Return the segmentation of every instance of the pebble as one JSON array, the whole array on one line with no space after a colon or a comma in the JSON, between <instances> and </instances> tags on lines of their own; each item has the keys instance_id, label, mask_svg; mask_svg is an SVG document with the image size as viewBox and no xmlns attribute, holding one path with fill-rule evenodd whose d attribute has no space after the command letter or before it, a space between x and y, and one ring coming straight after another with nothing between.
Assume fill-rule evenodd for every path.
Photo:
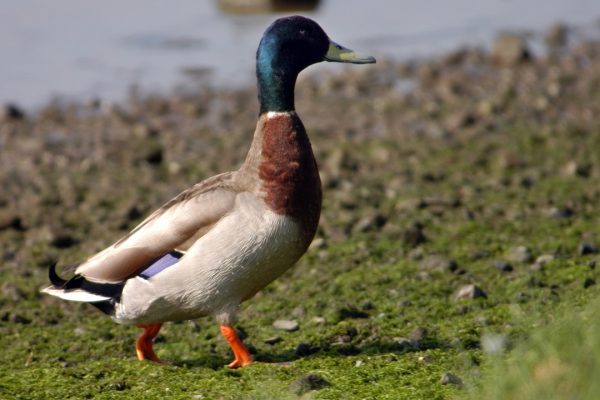
<instances>
[{"instance_id":1,"label":"pebble","mask_svg":"<svg viewBox=\"0 0 600 400\"><path fill-rule=\"evenodd\" d=\"M358 232L379 231L387 222L387 217L381 214L376 214L378 215L365 217L358 221L353 228L353 232Z\"/></svg>"},{"instance_id":2,"label":"pebble","mask_svg":"<svg viewBox=\"0 0 600 400\"><path fill-rule=\"evenodd\" d=\"M555 260L555 256L551 254L544 254L537 257L534 264L538 265L542 267L549 263L553 262Z\"/></svg>"},{"instance_id":3,"label":"pebble","mask_svg":"<svg viewBox=\"0 0 600 400\"><path fill-rule=\"evenodd\" d=\"M312 318L312 322L317 325L323 325L327 322L326 321L324 317L317 316Z\"/></svg>"},{"instance_id":4,"label":"pebble","mask_svg":"<svg viewBox=\"0 0 600 400\"><path fill-rule=\"evenodd\" d=\"M598 252L598 247L592 244L588 243L583 243L579 245L578 250L579 255L584 255L597 254Z\"/></svg>"},{"instance_id":5,"label":"pebble","mask_svg":"<svg viewBox=\"0 0 600 400\"><path fill-rule=\"evenodd\" d=\"M428 255L421 261L420 266L423 269L429 271L448 271L453 272L457 270L458 266L455 260L441 255Z\"/></svg>"},{"instance_id":6,"label":"pebble","mask_svg":"<svg viewBox=\"0 0 600 400\"><path fill-rule=\"evenodd\" d=\"M585 178L589 177L591 172L591 164L583 164L573 160L569 162L565 165L564 170L565 175L570 176L574 176L578 177Z\"/></svg>"},{"instance_id":7,"label":"pebble","mask_svg":"<svg viewBox=\"0 0 600 400\"><path fill-rule=\"evenodd\" d=\"M295 381L290 384L290 390L299 396L313 390L319 390L331 386L329 382L319 375L311 373L301 377Z\"/></svg>"},{"instance_id":8,"label":"pebble","mask_svg":"<svg viewBox=\"0 0 600 400\"><path fill-rule=\"evenodd\" d=\"M338 310L338 316L339 320L352 319L364 318L368 318L369 314L356 308L352 306L348 306L350 307L344 307Z\"/></svg>"},{"instance_id":9,"label":"pebble","mask_svg":"<svg viewBox=\"0 0 600 400\"><path fill-rule=\"evenodd\" d=\"M469 284L463 286L458 289L454 297L458 300L464 299L487 298L487 294L478 286L473 284Z\"/></svg>"},{"instance_id":10,"label":"pebble","mask_svg":"<svg viewBox=\"0 0 600 400\"><path fill-rule=\"evenodd\" d=\"M428 354L424 354L426 355L420 356L418 358L418 362L425 364L428 364L434 361L434 357Z\"/></svg>"},{"instance_id":11,"label":"pebble","mask_svg":"<svg viewBox=\"0 0 600 400\"><path fill-rule=\"evenodd\" d=\"M408 338L411 342L412 345L417 348L421 345L422 342L426 337L428 333L427 329L423 327L417 327L409 334Z\"/></svg>"},{"instance_id":12,"label":"pebble","mask_svg":"<svg viewBox=\"0 0 600 400\"><path fill-rule=\"evenodd\" d=\"M282 338L278 336L273 336L264 340L264 343L271 345L274 345L282 341Z\"/></svg>"},{"instance_id":13,"label":"pebble","mask_svg":"<svg viewBox=\"0 0 600 400\"><path fill-rule=\"evenodd\" d=\"M508 33L503 33L498 36L494 42L491 56L493 60L500 64L508 66L515 65L531 58L531 54L527 46L525 39L517 35Z\"/></svg>"},{"instance_id":14,"label":"pebble","mask_svg":"<svg viewBox=\"0 0 600 400\"><path fill-rule=\"evenodd\" d=\"M563 47L567 45L568 39L568 27L561 23L557 23L552 25L545 35L544 40L546 44L549 48L554 48Z\"/></svg>"},{"instance_id":15,"label":"pebble","mask_svg":"<svg viewBox=\"0 0 600 400\"><path fill-rule=\"evenodd\" d=\"M318 347L314 347L307 343L299 343L295 350L295 354L300 357L304 357L315 353L318 352L319 348Z\"/></svg>"},{"instance_id":16,"label":"pebble","mask_svg":"<svg viewBox=\"0 0 600 400\"><path fill-rule=\"evenodd\" d=\"M583 287L586 289L594 285L595 285L595 280L593 278L587 277L589 278L586 278L583 284Z\"/></svg>"},{"instance_id":17,"label":"pebble","mask_svg":"<svg viewBox=\"0 0 600 400\"><path fill-rule=\"evenodd\" d=\"M450 372L445 372L442 376L440 380L440 384L444 385L448 385L449 384L454 385L458 387L462 387L463 386L463 382L462 381L459 377L454 374Z\"/></svg>"},{"instance_id":18,"label":"pebble","mask_svg":"<svg viewBox=\"0 0 600 400\"><path fill-rule=\"evenodd\" d=\"M0 110L0 120L14 121L21 120L25 119L25 113L20 107L15 104L11 103L6 103Z\"/></svg>"},{"instance_id":19,"label":"pebble","mask_svg":"<svg viewBox=\"0 0 600 400\"><path fill-rule=\"evenodd\" d=\"M511 261L517 263L527 263L533 261L533 256L531 251L528 247L524 246L518 246L511 249L508 254L507 258Z\"/></svg>"},{"instance_id":20,"label":"pebble","mask_svg":"<svg viewBox=\"0 0 600 400\"><path fill-rule=\"evenodd\" d=\"M495 268L503 272L509 272L513 271L513 267L512 264L502 260L494 260L493 263L494 268Z\"/></svg>"},{"instance_id":21,"label":"pebble","mask_svg":"<svg viewBox=\"0 0 600 400\"><path fill-rule=\"evenodd\" d=\"M61 249L65 249L74 246L79 242L68 233L65 232L53 233L50 241L50 245L56 248Z\"/></svg>"},{"instance_id":22,"label":"pebble","mask_svg":"<svg viewBox=\"0 0 600 400\"><path fill-rule=\"evenodd\" d=\"M423 231L423 227L420 223L415 223L404 231L403 238L403 243L409 246L414 247L427 241L427 237L425 235Z\"/></svg>"},{"instance_id":23,"label":"pebble","mask_svg":"<svg viewBox=\"0 0 600 400\"><path fill-rule=\"evenodd\" d=\"M553 207L547 210L547 216L553 219L564 219L572 217L574 213L572 209L568 207Z\"/></svg>"},{"instance_id":24,"label":"pebble","mask_svg":"<svg viewBox=\"0 0 600 400\"><path fill-rule=\"evenodd\" d=\"M272 325L274 329L282 330L290 332L295 331L299 329L299 325L297 321L293 320L276 320Z\"/></svg>"}]
</instances>

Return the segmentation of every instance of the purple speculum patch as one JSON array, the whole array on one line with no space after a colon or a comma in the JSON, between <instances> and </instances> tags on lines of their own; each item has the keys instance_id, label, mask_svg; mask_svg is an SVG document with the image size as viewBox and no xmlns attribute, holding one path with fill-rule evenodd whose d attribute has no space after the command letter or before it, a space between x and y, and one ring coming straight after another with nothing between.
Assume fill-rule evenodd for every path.
<instances>
[{"instance_id":1,"label":"purple speculum patch","mask_svg":"<svg viewBox=\"0 0 600 400\"><path fill-rule=\"evenodd\" d=\"M152 263L139 274L140 277L147 279L159 273L169 267L177 263L183 255L182 253L175 251L166 254Z\"/></svg>"}]
</instances>

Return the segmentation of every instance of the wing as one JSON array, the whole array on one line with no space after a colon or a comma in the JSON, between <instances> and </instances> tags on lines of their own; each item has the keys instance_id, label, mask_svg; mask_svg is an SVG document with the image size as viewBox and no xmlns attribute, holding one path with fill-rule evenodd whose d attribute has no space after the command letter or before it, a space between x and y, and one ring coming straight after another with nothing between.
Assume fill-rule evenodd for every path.
<instances>
[{"instance_id":1,"label":"wing","mask_svg":"<svg viewBox=\"0 0 600 400\"><path fill-rule=\"evenodd\" d=\"M204 231L233 209L235 198L238 192L233 185L233 173L229 172L210 178L181 193L157 210L124 237L111 246L91 257L76 267L75 273L83 276L91 281L102 282L119 282L134 275L153 261L197 235L199 231Z\"/></svg>"}]
</instances>

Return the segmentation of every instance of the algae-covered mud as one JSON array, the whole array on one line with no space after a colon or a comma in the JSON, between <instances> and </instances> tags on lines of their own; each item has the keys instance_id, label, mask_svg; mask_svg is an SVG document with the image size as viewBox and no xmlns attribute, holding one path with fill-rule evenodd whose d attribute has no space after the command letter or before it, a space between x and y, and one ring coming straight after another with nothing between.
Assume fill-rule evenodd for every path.
<instances>
[{"instance_id":1,"label":"algae-covered mud","mask_svg":"<svg viewBox=\"0 0 600 400\"><path fill-rule=\"evenodd\" d=\"M201 86L169 95L142 98L134 93L126 104L50 104L35 114L6 106L0 126L0 399L99 398L174 398L205 399L270 398L379 399L515 398L515 392L531 398L594 398L594 373L598 371L597 319L593 314L597 290L600 237L600 42L570 38L559 26L548 32L548 55L531 54L518 37L504 36L490 52L466 48L429 61L400 63L382 61L372 67L332 74L307 73L298 81L297 108L307 128L322 174L325 203L316 240L298 265L243 306L239 324L257 363L237 371L223 367L232 358L212 319L164 325L154 350L172 366L137 362L133 347L139 329L116 325L90 306L69 303L38 293L47 282L47 266L57 259L61 268L105 247L141 221L148 213L192 183L239 166L249 146L258 111L255 89L217 90Z\"/></svg>"}]
</instances>

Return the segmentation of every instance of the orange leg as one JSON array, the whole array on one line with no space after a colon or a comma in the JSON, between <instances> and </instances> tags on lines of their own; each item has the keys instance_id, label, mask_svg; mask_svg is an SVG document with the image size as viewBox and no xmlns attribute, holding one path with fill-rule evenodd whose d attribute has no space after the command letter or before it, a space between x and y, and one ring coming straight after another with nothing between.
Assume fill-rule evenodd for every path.
<instances>
[{"instance_id":1,"label":"orange leg","mask_svg":"<svg viewBox=\"0 0 600 400\"><path fill-rule=\"evenodd\" d=\"M165 362L159 359L155 353L153 349L153 340L158 334L162 324L158 323L151 324L141 324L136 326L145 330L140 336L136 342L136 350L137 356L140 361L148 360L162 364L165 364Z\"/></svg>"},{"instance_id":2,"label":"orange leg","mask_svg":"<svg viewBox=\"0 0 600 400\"><path fill-rule=\"evenodd\" d=\"M229 368L233 368L244 367L252 363L252 358L249 352L240 339L237 334L234 328L230 325L221 325L220 328L222 334L229 343L233 352L235 357L234 361L229 364Z\"/></svg>"}]
</instances>

